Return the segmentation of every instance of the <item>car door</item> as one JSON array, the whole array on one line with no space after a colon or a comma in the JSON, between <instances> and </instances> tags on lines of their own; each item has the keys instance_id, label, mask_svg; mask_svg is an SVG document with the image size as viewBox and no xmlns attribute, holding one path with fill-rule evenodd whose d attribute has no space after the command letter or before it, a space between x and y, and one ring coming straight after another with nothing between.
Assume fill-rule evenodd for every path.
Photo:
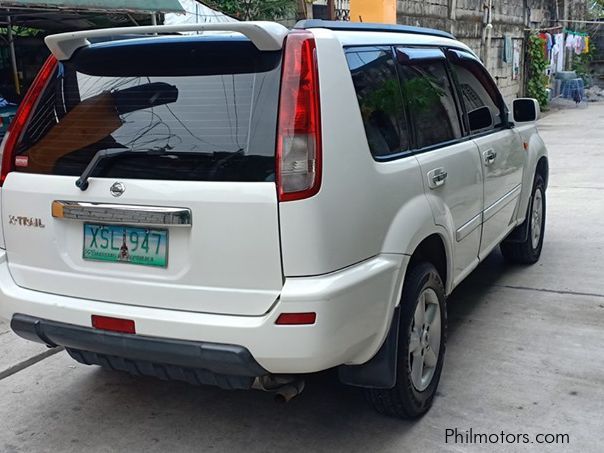
<instances>
[{"instance_id":1,"label":"car door","mask_svg":"<svg viewBox=\"0 0 604 453\"><path fill-rule=\"evenodd\" d=\"M458 90L465 112L465 118L473 140L479 149L484 177L484 201L482 235L480 250L480 259L484 258L509 232L515 225L517 210L521 188L522 174L526 157L520 138L516 131L507 126L506 111L502 98L496 86L482 64L471 54L461 51L449 51L449 55Z\"/></svg>"},{"instance_id":2,"label":"car door","mask_svg":"<svg viewBox=\"0 0 604 453\"><path fill-rule=\"evenodd\" d=\"M481 164L477 144L463 137L460 109L453 88L444 53L438 49L396 48L401 89L411 119L416 157L423 175L425 191L430 203L436 224L444 226L453 235L453 284L455 285L474 268L478 261L481 217L483 206L483 181Z\"/></svg>"}]
</instances>

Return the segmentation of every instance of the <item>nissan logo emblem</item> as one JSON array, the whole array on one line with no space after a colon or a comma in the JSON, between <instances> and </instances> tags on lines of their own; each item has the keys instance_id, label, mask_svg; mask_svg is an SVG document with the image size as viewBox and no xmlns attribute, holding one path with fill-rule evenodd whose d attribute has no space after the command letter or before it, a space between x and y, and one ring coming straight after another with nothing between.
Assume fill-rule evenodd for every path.
<instances>
[{"instance_id":1,"label":"nissan logo emblem","mask_svg":"<svg viewBox=\"0 0 604 453\"><path fill-rule=\"evenodd\" d=\"M126 189L124 184L120 182L115 182L110 188L110 192L112 196L117 197L121 196L125 191Z\"/></svg>"}]
</instances>

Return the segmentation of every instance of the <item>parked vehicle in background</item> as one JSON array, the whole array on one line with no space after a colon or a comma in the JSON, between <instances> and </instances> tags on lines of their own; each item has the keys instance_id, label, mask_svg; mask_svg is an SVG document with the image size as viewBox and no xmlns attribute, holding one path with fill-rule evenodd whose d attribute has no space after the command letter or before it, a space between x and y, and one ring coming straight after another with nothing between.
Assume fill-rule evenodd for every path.
<instances>
[{"instance_id":1,"label":"parked vehicle in background","mask_svg":"<svg viewBox=\"0 0 604 453\"><path fill-rule=\"evenodd\" d=\"M291 30L271 22L246 22L167 27L141 27L67 33L46 38L53 55L41 70L2 145L1 192L0 313L23 338L65 348L75 360L133 373L231 388L262 388L289 399L301 391L305 374L336 367L343 383L364 387L377 411L399 417L417 418L430 408L441 376L446 340L446 297L497 245L511 262L530 264L538 261L543 243L548 166L545 147L535 127L539 107L533 99L517 99L509 112L495 84L472 50L445 32L414 27L306 21ZM90 44L88 38L193 30L224 32L187 36L155 36Z\"/></svg>"},{"instance_id":2,"label":"parked vehicle in background","mask_svg":"<svg viewBox=\"0 0 604 453\"><path fill-rule=\"evenodd\" d=\"M15 114L17 109L17 105L10 102L3 98L0 93L0 140L2 139L8 129L8 127L13 118Z\"/></svg>"}]
</instances>

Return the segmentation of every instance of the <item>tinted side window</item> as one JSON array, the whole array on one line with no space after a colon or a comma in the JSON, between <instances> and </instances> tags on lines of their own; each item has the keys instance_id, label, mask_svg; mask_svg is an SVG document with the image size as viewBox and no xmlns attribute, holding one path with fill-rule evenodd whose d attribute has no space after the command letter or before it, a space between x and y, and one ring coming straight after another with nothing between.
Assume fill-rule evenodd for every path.
<instances>
[{"instance_id":1,"label":"tinted side window","mask_svg":"<svg viewBox=\"0 0 604 453\"><path fill-rule=\"evenodd\" d=\"M393 59L390 52L379 50L348 50L346 55L357 97L368 142L371 152L375 156L385 156L407 150L409 149L409 139L403 105Z\"/></svg>"},{"instance_id":2,"label":"tinted side window","mask_svg":"<svg viewBox=\"0 0 604 453\"><path fill-rule=\"evenodd\" d=\"M416 148L422 148L453 140L461 137L461 128L457 108L453 94L452 87L446 70L444 60L419 60L399 65L400 82L403 96L408 105L411 118L414 125L416 137Z\"/></svg>"},{"instance_id":3,"label":"tinted side window","mask_svg":"<svg viewBox=\"0 0 604 453\"><path fill-rule=\"evenodd\" d=\"M502 103L501 97L491 78L488 73L480 63L468 57L466 58L455 58L452 62L453 69L455 73L460 90L460 92L466 111L469 115L474 111L487 106L492 116L492 128L498 127L502 125L502 113L501 109Z\"/></svg>"}]
</instances>

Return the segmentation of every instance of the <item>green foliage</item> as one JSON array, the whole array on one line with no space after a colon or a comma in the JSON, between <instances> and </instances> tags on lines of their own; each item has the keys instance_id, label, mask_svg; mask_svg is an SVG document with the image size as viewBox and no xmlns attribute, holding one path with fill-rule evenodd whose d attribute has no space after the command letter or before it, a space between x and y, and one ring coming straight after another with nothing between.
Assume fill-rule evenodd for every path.
<instances>
[{"instance_id":1,"label":"green foliage","mask_svg":"<svg viewBox=\"0 0 604 453\"><path fill-rule=\"evenodd\" d=\"M18 37L34 37L38 36L43 35L43 32L39 30L25 27L17 26L12 26L13 36ZM0 36L6 37L8 33L7 27L0 27Z\"/></svg>"},{"instance_id":2,"label":"green foliage","mask_svg":"<svg viewBox=\"0 0 604 453\"><path fill-rule=\"evenodd\" d=\"M364 117L368 118L376 111L383 111L391 115L396 115L401 111L399 88L397 81L393 79L389 79L381 82L381 86L377 88L368 96L364 99L361 106L361 110Z\"/></svg>"},{"instance_id":3,"label":"green foliage","mask_svg":"<svg viewBox=\"0 0 604 453\"><path fill-rule=\"evenodd\" d=\"M407 99L411 110L421 112L428 111L432 109L434 105L440 103L440 100L445 94L444 90L439 86L438 82L434 77L426 75L425 77L418 77L405 81L401 84L401 88L404 98Z\"/></svg>"},{"instance_id":4,"label":"green foliage","mask_svg":"<svg viewBox=\"0 0 604 453\"><path fill-rule=\"evenodd\" d=\"M548 96L547 92L548 78L545 72L548 65L544 55L543 41L535 34L529 35L527 50L528 64L528 75L527 90L529 97L537 99L541 108L545 108L548 103Z\"/></svg>"},{"instance_id":5,"label":"green foliage","mask_svg":"<svg viewBox=\"0 0 604 453\"><path fill-rule=\"evenodd\" d=\"M590 64L593 58L596 49L592 39L589 39L589 45L588 52L577 55L573 53L572 64L572 68L577 74L580 77L585 81L586 85L590 85L592 77L590 69Z\"/></svg>"},{"instance_id":6,"label":"green foliage","mask_svg":"<svg viewBox=\"0 0 604 453\"><path fill-rule=\"evenodd\" d=\"M392 116L397 116L401 114L402 106L400 100L400 94L399 90L401 90L404 98L408 100L409 108L416 112L422 112L431 111L433 105L439 103L441 97L445 94L443 89L438 85L435 79L428 77L418 77L401 83L400 88L398 81L394 79L389 79L382 81L380 87L376 89L364 99L361 106L361 110L364 117L369 118L376 111L382 111Z\"/></svg>"},{"instance_id":7,"label":"green foliage","mask_svg":"<svg viewBox=\"0 0 604 453\"><path fill-rule=\"evenodd\" d=\"M210 7L241 20L274 20L286 18L295 13L296 7L296 0L209 0L204 2Z\"/></svg>"},{"instance_id":8,"label":"green foliage","mask_svg":"<svg viewBox=\"0 0 604 453\"><path fill-rule=\"evenodd\" d=\"M604 0L590 0L588 4L588 13L590 18L597 19L604 18Z\"/></svg>"}]
</instances>

